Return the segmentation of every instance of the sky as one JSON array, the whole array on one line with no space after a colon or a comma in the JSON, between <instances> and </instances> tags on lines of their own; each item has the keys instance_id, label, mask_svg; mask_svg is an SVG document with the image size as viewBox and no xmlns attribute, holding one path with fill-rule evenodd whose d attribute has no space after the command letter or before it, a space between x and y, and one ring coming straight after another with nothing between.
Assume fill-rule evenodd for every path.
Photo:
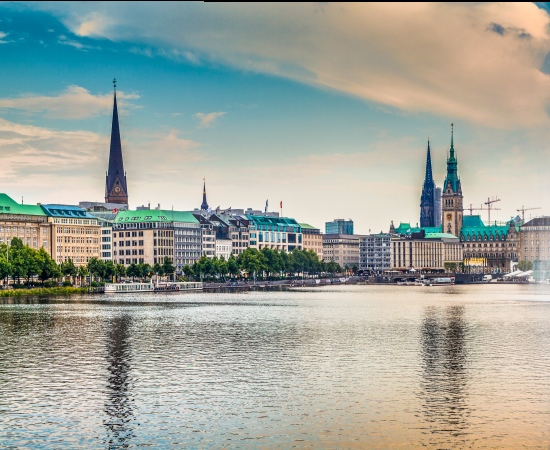
<instances>
[{"instance_id":1,"label":"sky","mask_svg":"<svg viewBox=\"0 0 550 450\"><path fill-rule=\"evenodd\" d=\"M117 2L0 2L0 191L25 204L44 203L77 204L81 201L104 201L113 101L113 81L116 77L124 163L127 174L130 208L149 204L167 209L190 210L200 207L204 178L210 208L266 208L286 215L324 230L324 223L336 218L353 219L356 233L387 231L391 221L418 224L427 145L430 141L435 184L441 186L445 177L452 123L466 215L471 211L487 221L486 201L492 200L491 220L505 221L525 210L525 218L550 214L550 7L544 3L283 3Z\"/></svg>"}]
</instances>

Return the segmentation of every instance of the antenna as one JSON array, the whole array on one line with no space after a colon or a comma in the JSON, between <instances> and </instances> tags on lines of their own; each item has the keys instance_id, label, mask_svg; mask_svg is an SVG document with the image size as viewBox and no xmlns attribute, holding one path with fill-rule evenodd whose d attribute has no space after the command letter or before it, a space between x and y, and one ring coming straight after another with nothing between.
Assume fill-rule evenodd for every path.
<instances>
[{"instance_id":1,"label":"antenna","mask_svg":"<svg viewBox=\"0 0 550 450\"><path fill-rule=\"evenodd\" d=\"M492 203L494 203L502 200L496 197L493 199L488 198L488 201L483 204L487 205L488 215L488 222L489 226L491 222L490 218L490 215L491 209L500 210L500 208L498 208L492 207Z\"/></svg>"},{"instance_id":2,"label":"antenna","mask_svg":"<svg viewBox=\"0 0 550 450\"><path fill-rule=\"evenodd\" d=\"M518 212L522 212L522 221L523 223L525 219L524 217L525 211L529 210L540 209L541 209L541 207L537 207L525 208L523 205L521 209L517 209Z\"/></svg>"}]
</instances>

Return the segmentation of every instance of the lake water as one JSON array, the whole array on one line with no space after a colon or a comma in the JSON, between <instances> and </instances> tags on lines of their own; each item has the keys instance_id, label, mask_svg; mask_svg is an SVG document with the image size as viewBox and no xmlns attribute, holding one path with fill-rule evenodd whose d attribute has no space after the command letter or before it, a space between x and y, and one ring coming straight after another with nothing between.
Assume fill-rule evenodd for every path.
<instances>
[{"instance_id":1,"label":"lake water","mask_svg":"<svg viewBox=\"0 0 550 450\"><path fill-rule=\"evenodd\" d=\"M62 300L36 301L0 300L0 448L107 448L138 447L161 448L439 448L549 449L550 443L550 285L483 285L426 287L408 286L349 286L323 287L300 290L222 294L193 293L74 297Z\"/></svg>"}]
</instances>

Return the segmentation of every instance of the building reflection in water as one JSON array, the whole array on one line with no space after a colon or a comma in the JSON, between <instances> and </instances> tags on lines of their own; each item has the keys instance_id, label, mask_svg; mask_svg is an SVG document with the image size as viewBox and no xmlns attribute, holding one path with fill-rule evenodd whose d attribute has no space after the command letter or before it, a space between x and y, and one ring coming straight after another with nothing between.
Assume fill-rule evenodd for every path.
<instances>
[{"instance_id":1,"label":"building reflection in water","mask_svg":"<svg viewBox=\"0 0 550 450\"><path fill-rule=\"evenodd\" d=\"M468 376L467 369L468 357L465 344L467 331L464 316L464 306L450 306L443 308L431 307L427 309L422 324L421 336L422 358L422 375L420 396L428 441L423 444L441 446L446 448L461 447L469 441L468 420L470 413L468 405Z\"/></svg>"},{"instance_id":2,"label":"building reflection in water","mask_svg":"<svg viewBox=\"0 0 550 450\"><path fill-rule=\"evenodd\" d=\"M129 316L124 315L110 319L107 325L107 349L108 371L108 381L106 389L105 414L104 425L107 431L107 448L127 447L133 435L133 426L135 418L133 412L133 400L131 396L131 353L129 345L129 330L131 323Z\"/></svg>"}]
</instances>

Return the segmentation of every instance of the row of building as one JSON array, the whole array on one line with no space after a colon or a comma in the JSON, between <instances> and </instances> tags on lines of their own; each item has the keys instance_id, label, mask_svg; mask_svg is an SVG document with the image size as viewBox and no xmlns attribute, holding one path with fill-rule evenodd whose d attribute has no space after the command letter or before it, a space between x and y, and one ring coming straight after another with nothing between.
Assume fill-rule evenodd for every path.
<instances>
[{"instance_id":1,"label":"row of building","mask_svg":"<svg viewBox=\"0 0 550 450\"><path fill-rule=\"evenodd\" d=\"M163 263L165 256L172 260L178 273L186 265L193 265L202 255L228 258L232 254L237 256L247 248L267 248L290 252L295 249L312 250L325 262L335 261L342 267L373 273L391 270L443 270L451 264L461 264L476 272L510 272L515 262L522 260L550 264L550 217L537 218L525 223L517 217L504 223L483 223L479 215L464 215L462 187L458 172L458 163L454 147L454 131L452 127L446 175L442 188L436 187L433 179L430 142L427 147L426 170L420 202L420 226L413 227L408 223L402 223L396 228L392 222L387 232L370 235L354 235L353 220L336 219L325 224L325 234L319 228L267 211L267 201L265 211L246 209L211 210L207 201L204 182L201 207L191 211L177 211L143 206L128 210L128 188L122 153L115 84L109 162L105 185L105 203L80 202L78 206L49 204L21 205L5 194L0 194L0 242L9 244L15 236L34 249L42 247L59 263L70 259L77 265L84 265L93 257L126 265L144 263Z\"/></svg>"}]
</instances>

